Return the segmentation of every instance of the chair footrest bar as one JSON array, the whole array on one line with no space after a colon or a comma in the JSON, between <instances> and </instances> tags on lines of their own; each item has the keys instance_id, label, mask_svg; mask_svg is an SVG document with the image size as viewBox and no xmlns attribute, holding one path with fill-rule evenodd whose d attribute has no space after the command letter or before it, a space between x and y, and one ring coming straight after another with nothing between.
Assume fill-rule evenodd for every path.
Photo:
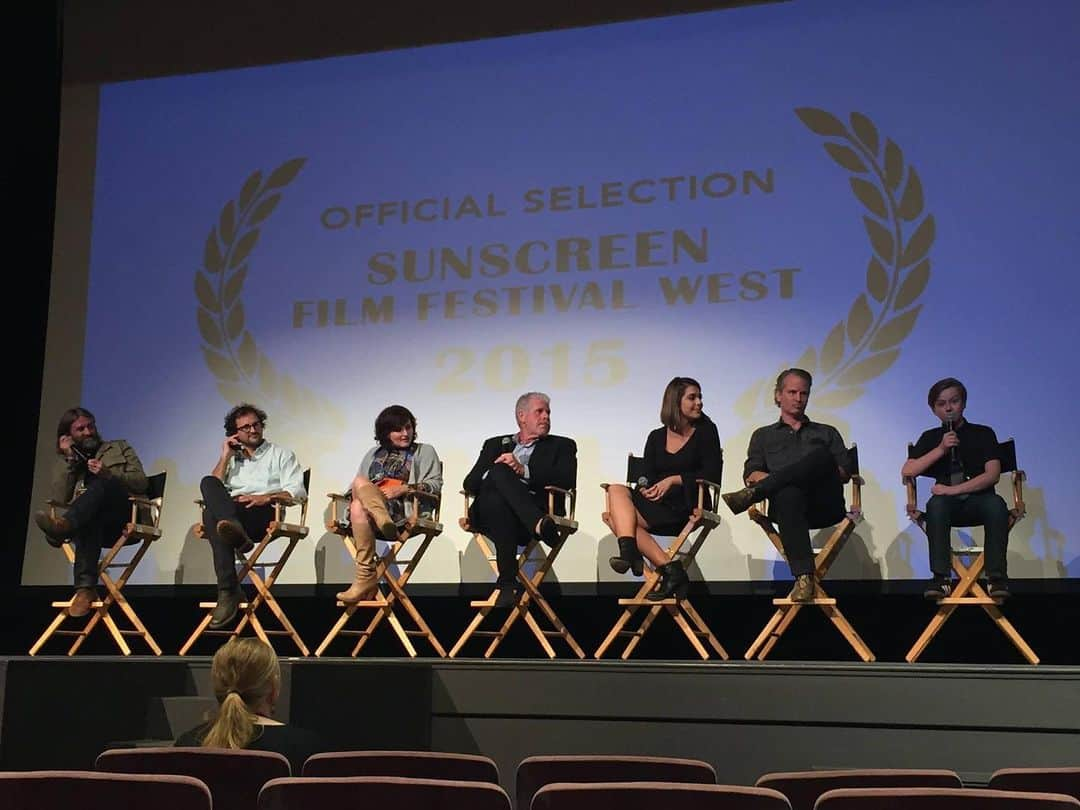
<instances>
[{"instance_id":1,"label":"chair footrest bar","mask_svg":"<svg viewBox=\"0 0 1080 810\"><path fill-rule=\"evenodd\" d=\"M835 606L838 600L831 598L817 598L805 601L795 601L789 598L783 598L781 599L773 599L772 604L778 606L784 606L801 605L810 606L814 605L823 606Z\"/></svg>"},{"instance_id":2,"label":"chair footrest bar","mask_svg":"<svg viewBox=\"0 0 1080 810\"><path fill-rule=\"evenodd\" d=\"M999 605L1003 604L1003 600L986 597L951 597L935 600L938 605Z\"/></svg>"}]
</instances>

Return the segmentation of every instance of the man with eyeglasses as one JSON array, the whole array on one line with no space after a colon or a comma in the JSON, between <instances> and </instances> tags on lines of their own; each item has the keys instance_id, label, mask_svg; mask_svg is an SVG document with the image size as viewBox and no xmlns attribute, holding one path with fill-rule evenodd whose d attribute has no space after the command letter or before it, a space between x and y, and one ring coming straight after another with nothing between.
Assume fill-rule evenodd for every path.
<instances>
[{"instance_id":1,"label":"man with eyeglasses","mask_svg":"<svg viewBox=\"0 0 1080 810\"><path fill-rule=\"evenodd\" d=\"M236 570L236 549L245 554L254 547L253 537L262 538L274 516L274 501L283 498L304 500L308 497L303 482L303 473L294 453L265 439L263 434L268 414L250 403L243 403L231 409L225 417L224 429L226 434L217 463L210 474L202 479L200 488L205 507L203 513L203 531L212 549L219 596L208 627L218 629L228 626L236 617L241 599L240 588Z\"/></svg>"},{"instance_id":2,"label":"man with eyeglasses","mask_svg":"<svg viewBox=\"0 0 1080 810\"><path fill-rule=\"evenodd\" d=\"M57 425L57 462L52 476L51 499L59 503L71 504L62 515L36 511L32 519L44 533L49 544L58 548L70 539L75 550L74 575L75 592L67 613L76 618L86 615L97 598L96 588L100 553L103 545L115 543L131 516L129 495L147 493L148 482L140 460L133 448L124 440L103 440L97 429L95 416L84 408L76 407L65 411Z\"/></svg>"}]
</instances>

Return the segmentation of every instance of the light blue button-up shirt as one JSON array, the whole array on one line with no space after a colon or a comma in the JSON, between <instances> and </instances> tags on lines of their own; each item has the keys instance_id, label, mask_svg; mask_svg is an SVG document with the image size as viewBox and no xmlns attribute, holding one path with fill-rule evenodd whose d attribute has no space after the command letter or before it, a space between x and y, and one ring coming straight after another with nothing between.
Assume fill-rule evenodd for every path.
<instances>
[{"instance_id":1,"label":"light blue button-up shirt","mask_svg":"<svg viewBox=\"0 0 1080 810\"><path fill-rule=\"evenodd\" d=\"M285 491L298 500L307 500L307 493L303 484L303 472L293 452L264 439L250 458L246 456L241 460L231 458L225 471L224 484L230 496L245 495L258 495L281 491Z\"/></svg>"}]
</instances>

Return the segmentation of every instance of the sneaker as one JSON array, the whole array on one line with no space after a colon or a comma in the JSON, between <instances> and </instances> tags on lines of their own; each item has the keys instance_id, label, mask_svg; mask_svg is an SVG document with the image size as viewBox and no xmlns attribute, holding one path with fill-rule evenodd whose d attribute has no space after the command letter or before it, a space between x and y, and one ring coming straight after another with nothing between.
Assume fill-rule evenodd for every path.
<instances>
[{"instance_id":1,"label":"sneaker","mask_svg":"<svg viewBox=\"0 0 1080 810\"><path fill-rule=\"evenodd\" d=\"M814 576L810 574L802 574L796 578L794 587L791 593L790 597L793 602L809 602L814 598L816 587Z\"/></svg>"},{"instance_id":2,"label":"sneaker","mask_svg":"<svg viewBox=\"0 0 1080 810\"><path fill-rule=\"evenodd\" d=\"M950 580L945 577L934 577L931 581L923 594L924 598L934 600L946 598L952 593L952 586Z\"/></svg>"},{"instance_id":3,"label":"sneaker","mask_svg":"<svg viewBox=\"0 0 1080 810\"><path fill-rule=\"evenodd\" d=\"M989 580L987 590L988 594L992 599L999 600L1004 600L1010 597L1011 593L1008 587L1008 581L1004 578L993 578Z\"/></svg>"}]
</instances>

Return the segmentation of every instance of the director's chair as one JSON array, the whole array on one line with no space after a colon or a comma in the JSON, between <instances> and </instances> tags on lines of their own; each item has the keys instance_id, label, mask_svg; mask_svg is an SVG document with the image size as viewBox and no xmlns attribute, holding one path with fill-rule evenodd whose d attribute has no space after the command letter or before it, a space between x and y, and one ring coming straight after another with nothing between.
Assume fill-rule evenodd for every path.
<instances>
[{"instance_id":1,"label":"director's chair","mask_svg":"<svg viewBox=\"0 0 1080 810\"><path fill-rule=\"evenodd\" d=\"M161 472L148 478L148 489L146 495L130 495L131 518L113 545L105 551L99 562L98 575L107 593L104 598L90 603L93 610L82 629L76 630L60 629L69 615L71 600L53 602L52 606L59 611L44 632L29 650L29 655L34 656L53 635L75 636L74 640L66 655L73 656L99 622L104 624L123 655L131 655L131 650L124 636L139 637L155 655L162 655L161 649L121 591L153 542L161 537L160 520L167 473ZM131 628L121 628L109 612L114 604L120 609L131 624ZM116 562L116 558L124 546L140 544L127 562ZM75 563L75 553L70 543L64 543L61 547L71 565ZM47 504L53 516L69 505L49 500ZM109 570L121 568L119 576L114 579Z\"/></svg>"},{"instance_id":2,"label":"director's chair","mask_svg":"<svg viewBox=\"0 0 1080 810\"><path fill-rule=\"evenodd\" d=\"M951 596L937 600L938 608L928 625L904 658L910 663L916 662L958 606L980 606L1030 664L1039 664L1039 658L1001 611L1002 600L991 598L978 580L985 563L985 552L981 546L967 545L952 548L952 566L959 579ZM1002 473L1011 472L1013 508L1009 510L1008 531L1025 516L1026 508L1023 498L1023 482L1026 478L1025 472L1017 468L1015 444L1013 438L998 444L998 453ZM924 512L918 509L916 480L911 477L903 477L907 498L907 512L912 521L926 534L926 520ZM914 446L908 444L908 457L913 458Z\"/></svg>"},{"instance_id":3,"label":"director's chair","mask_svg":"<svg viewBox=\"0 0 1080 810\"><path fill-rule=\"evenodd\" d=\"M669 598L659 601L650 601L646 597L659 583L660 575L656 570L647 567L641 585L633 597L619 599L617 603L625 608L593 656L599 660L618 637L630 637L620 657L627 660L663 609L666 610L703 660L710 659L710 653L702 643L703 638L723 660L728 660L728 654L688 599ZM683 565L689 568L710 533L721 521L720 516L713 510L720 500L720 485L705 479L697 479L698 495L697 504L685 526L666 549L668 562L675 559L694 532L698 531L696 538L682 557ZM626 482L635 482L642 478L644 458L629 455ZM601 519L614 531L610 511L609 483L601 484L605 492L606 507ZM650 608L635 630L624 629L636 612L645 607Z\"/></svg>"},{"instance_id":4,"label":"director's chair","mask_svg":"<svg viewBox=\"0 0 1080 810\"><path fill-rule=\"evenodd\" d=\"M803 606L818 606L864 662L875 661L874 655L837 606L837 600L826 593L821 583L839 553L862 517L861 488L865 482L859 474L857 446L853 444L848 450L851 473L851 508L834 528L828 539L820 549L815 549L814 572L816 581L814 598L806 602L796 602L791 599L791 593L785 598L774 599L773 603L777 609L745 654L745 660L764 660L788 628ZM785 561L782 543L777 528L768 517L767 504L763 503L749 507L748 516L760 526ZM814 530L828 526L812 526Z\"/></svg>"},{"instance_id":5,"label":"director's chair","mask_svg":"<svg viewBox=\"0 0 1080 810\"><path fill-rule=\"evenodd\" d=\"M484 654L484 658L491 658L519 617L523 619L549 658L555 659L556 653L549 639L554 638L562 639L575 655L582 660L586 654L538 588L551 569L567 538L579 529L575 518L576 492L552 486L545 486L548 500L548 516L555 524L558 534L558 542L546 552L536 537L531 538L518 555L517 577L523 588L498 630L479 630L485 619L494 608L498 589L494 589L487 599L470 601L470 606L478 611L449 653L449 658L456 658L471 637L490 637L491 641ZM493 542L483 534L472 530L468 518L472 495L463 491L465 506L464 516L458 520L461 528L472 533L493 571L497 572L496 556ZM554 629L544 630L530 610L534 602ZM568 506L566 518L555 514L555 497L561 497ZM526 570L530 562L537 565L530 575Z\"/></svg>"},{"instance_id":6,"label":"director's chair","mask_svg":"<svg viewBox=\"0 0 1080 810\"><path fill-rule=\"evenodd\" d=\"M179 651L179 655L184 656L201 636L210 635L239 637L249 623L256 636L269 645L271 636L288 636L295 644L303 656L309 656L309 651L272 592L276 580L300 540L307 537L309 530L306 524L308 500L298 501L292 497L280 496L273 501L274 517L268 525L264 535L247 557L237 548L235 552L240 566L237 573L240 583L249 578L256 591L254 598L239 603L240 616L233 629L208 629L217 601L200 602L199 607L206 610L205 615ZM281 537L288 538L288 543L276 561L262 562L261 558L269 543ZM280 625L280 629L266 629L256 611L264 605ZM299 523L286 522L287 508L300 506ZM306 492L310 481L310 467L303 472L303 484ZM205 539L201 521L194 528L195 534ZM265 569L272 566L271 573L266 577ZM205 505L200 499L195 504L201 508ZM262 569L262 575L256 569Z\"/></svg>"},{"instance_id":7,"label":"director's chair","mask_svg":"<svg viewBox=\"0 0 1080 810\"><path fill-rule=\"evenodd\" d=\"M378 590L373 598L352 603L336 602L345 609L314 653L319 658L338 635L359 636L358 640L350 655L355 658L385 618L411 658L418 657L410 636L424 639L440 657L446 657L445 650L404 589L407 582L432 541L444 529L439 521L440 495L413 489L407 497L412 501L412 514L398 525L398 537L390 543L385 554L376 557L376 577L386 582L388 593ZM329 493L331 512L326 528L341 537L352 558L356 556L348 512L350 498L348 494ZM349 630L344 627L360 608L373 608L375 612L364 630ZM407 629L393 610L399 604L412 620L416 629ZM406 543L417 536L420 540L406 560L397 558ZM421 513L421 500L431 503L429 514ZM405 565L399 574L395 574L395 567Z\"/></svg>"}]
</instances>

